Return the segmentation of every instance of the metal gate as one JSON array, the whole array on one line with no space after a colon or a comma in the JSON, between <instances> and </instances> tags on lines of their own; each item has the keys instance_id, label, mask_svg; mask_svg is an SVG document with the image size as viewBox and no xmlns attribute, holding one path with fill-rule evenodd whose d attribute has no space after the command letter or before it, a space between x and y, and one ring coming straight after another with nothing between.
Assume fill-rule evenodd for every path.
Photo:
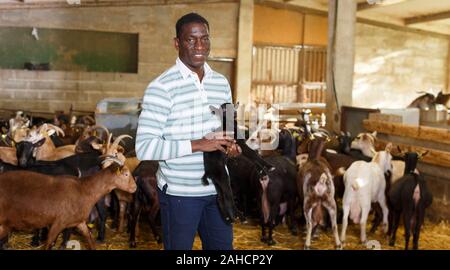
<instances>
[{"instance_id":1,"label":"metal gate","mask_svg":"<svg viewBox=\"0 0 450 270\"><path fill-rule=\"evenodd\" d=\"M302 46L287 47L277 46L254 46L253 51L252 74L252 100L258 104L289 103L325 103L326 77L326 47Z\"/></svg>"}]
</instances>

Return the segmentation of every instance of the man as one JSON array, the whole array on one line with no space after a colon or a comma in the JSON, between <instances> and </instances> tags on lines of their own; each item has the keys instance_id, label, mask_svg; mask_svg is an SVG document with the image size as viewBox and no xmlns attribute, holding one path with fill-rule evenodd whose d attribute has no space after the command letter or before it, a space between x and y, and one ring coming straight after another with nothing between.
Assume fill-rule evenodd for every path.
<instances>
[{"instance_id":1,"label":"man","mask_svg":"<svg viewBox=\"0 0 450 270\"><path fill-rule=\"evenodd\" d=\"M197 230L202 241L202 249L223 250L232 249L233 234L231 225L225 223L217 207L215 186L210 181L209 185L203 185L201 179L204 174L203 153L218 150L236 155L239 150L232 137L210 133L220 126L220 121L210 113L209 105L217 107L226 102L232 103L230 85L224 76L212 70L206 61L210 51L209 25L206 19L196 13L189 13L180 18L176 24L175 47L178 51L178 58L175 65L151 82L145 93L138 125L136 144L136 152L138 160L159 160L160 168L157 173L164 247L168 250L191 250Z\"/></svg>"}]
</instances>

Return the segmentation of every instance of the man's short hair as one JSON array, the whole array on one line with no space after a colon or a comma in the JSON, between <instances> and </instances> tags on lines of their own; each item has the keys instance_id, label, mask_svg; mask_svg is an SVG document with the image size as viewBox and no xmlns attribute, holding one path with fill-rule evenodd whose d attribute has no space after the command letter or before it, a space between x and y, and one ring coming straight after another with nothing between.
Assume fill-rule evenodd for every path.
<instances>
[{"instance_id":1,"label":"man's short hair","mask_svg":"<svg viewBox=\"0 0 450 270\"><path fill-rule=\"evenodd\" d=\"M181 30L183 25L195 22L196 23L201 23L206 24L206 25L209 31L209 24L207 20L203 17L200 15L196 13L188 13L180 18L177 22L176 25L176 37L179 38L181 34Z\"/></svg>"}]
</instances>

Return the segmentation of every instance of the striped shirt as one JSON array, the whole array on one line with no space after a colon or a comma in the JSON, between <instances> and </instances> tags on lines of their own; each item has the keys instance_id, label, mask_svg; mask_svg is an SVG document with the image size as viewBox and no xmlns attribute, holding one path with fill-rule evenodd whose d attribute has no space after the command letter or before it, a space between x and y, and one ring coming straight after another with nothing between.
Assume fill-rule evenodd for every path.
<instances>
[{"instance_id":1,"label":"striped shirt","mask_svg":"<svg viewBox=\"0 0 450 270\"><path fill-rule=\"evenodd\" d=\"M178 57L176 64L150 83L145 92L143 100L142 109L139 119L136 140L136 152L138 160L158 160L160 167L157 173L158 186L161 190L167 183L167 194L178 196L204 196L216 194L215 188L211 181L209 185L203 185L201 179L204 174L203 152L192 152L191 141L200 139L220 126L220 120L211 113L210 105L217 107L226 102L232 102L230 85L224 76L212 70L208 64L204 65L205 74L201 83L197 74L190 70Z\"/></svg>"}]
</instances>

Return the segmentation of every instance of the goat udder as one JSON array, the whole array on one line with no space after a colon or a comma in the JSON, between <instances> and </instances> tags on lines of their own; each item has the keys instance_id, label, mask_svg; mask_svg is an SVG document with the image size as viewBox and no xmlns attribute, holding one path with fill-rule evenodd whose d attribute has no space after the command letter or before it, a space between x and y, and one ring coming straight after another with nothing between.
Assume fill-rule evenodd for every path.
<instances>
[{"instance_id":1,"label":"goat udder","mask_svg":"<svg viewBox=\"0 0 450 270\"><path fill-rule=\"evenodd\" d=\"M357 201L353 201L350 206L350 217L352 221L356 224L359 224L360 220L361 213L361 209L359 203Z\"/></svg>"},{"instance_id":2,"label":"goat udder","mask_svg":"<svg viewBox=\"0 0 450 270\"><path fill-rule=\"evenodd\" d=\"M414 204L416 207L418 203L421 198L420 192L420 188L419 184L417 184L414 190L413 197Z\"/></svg>"}]
</instances>

